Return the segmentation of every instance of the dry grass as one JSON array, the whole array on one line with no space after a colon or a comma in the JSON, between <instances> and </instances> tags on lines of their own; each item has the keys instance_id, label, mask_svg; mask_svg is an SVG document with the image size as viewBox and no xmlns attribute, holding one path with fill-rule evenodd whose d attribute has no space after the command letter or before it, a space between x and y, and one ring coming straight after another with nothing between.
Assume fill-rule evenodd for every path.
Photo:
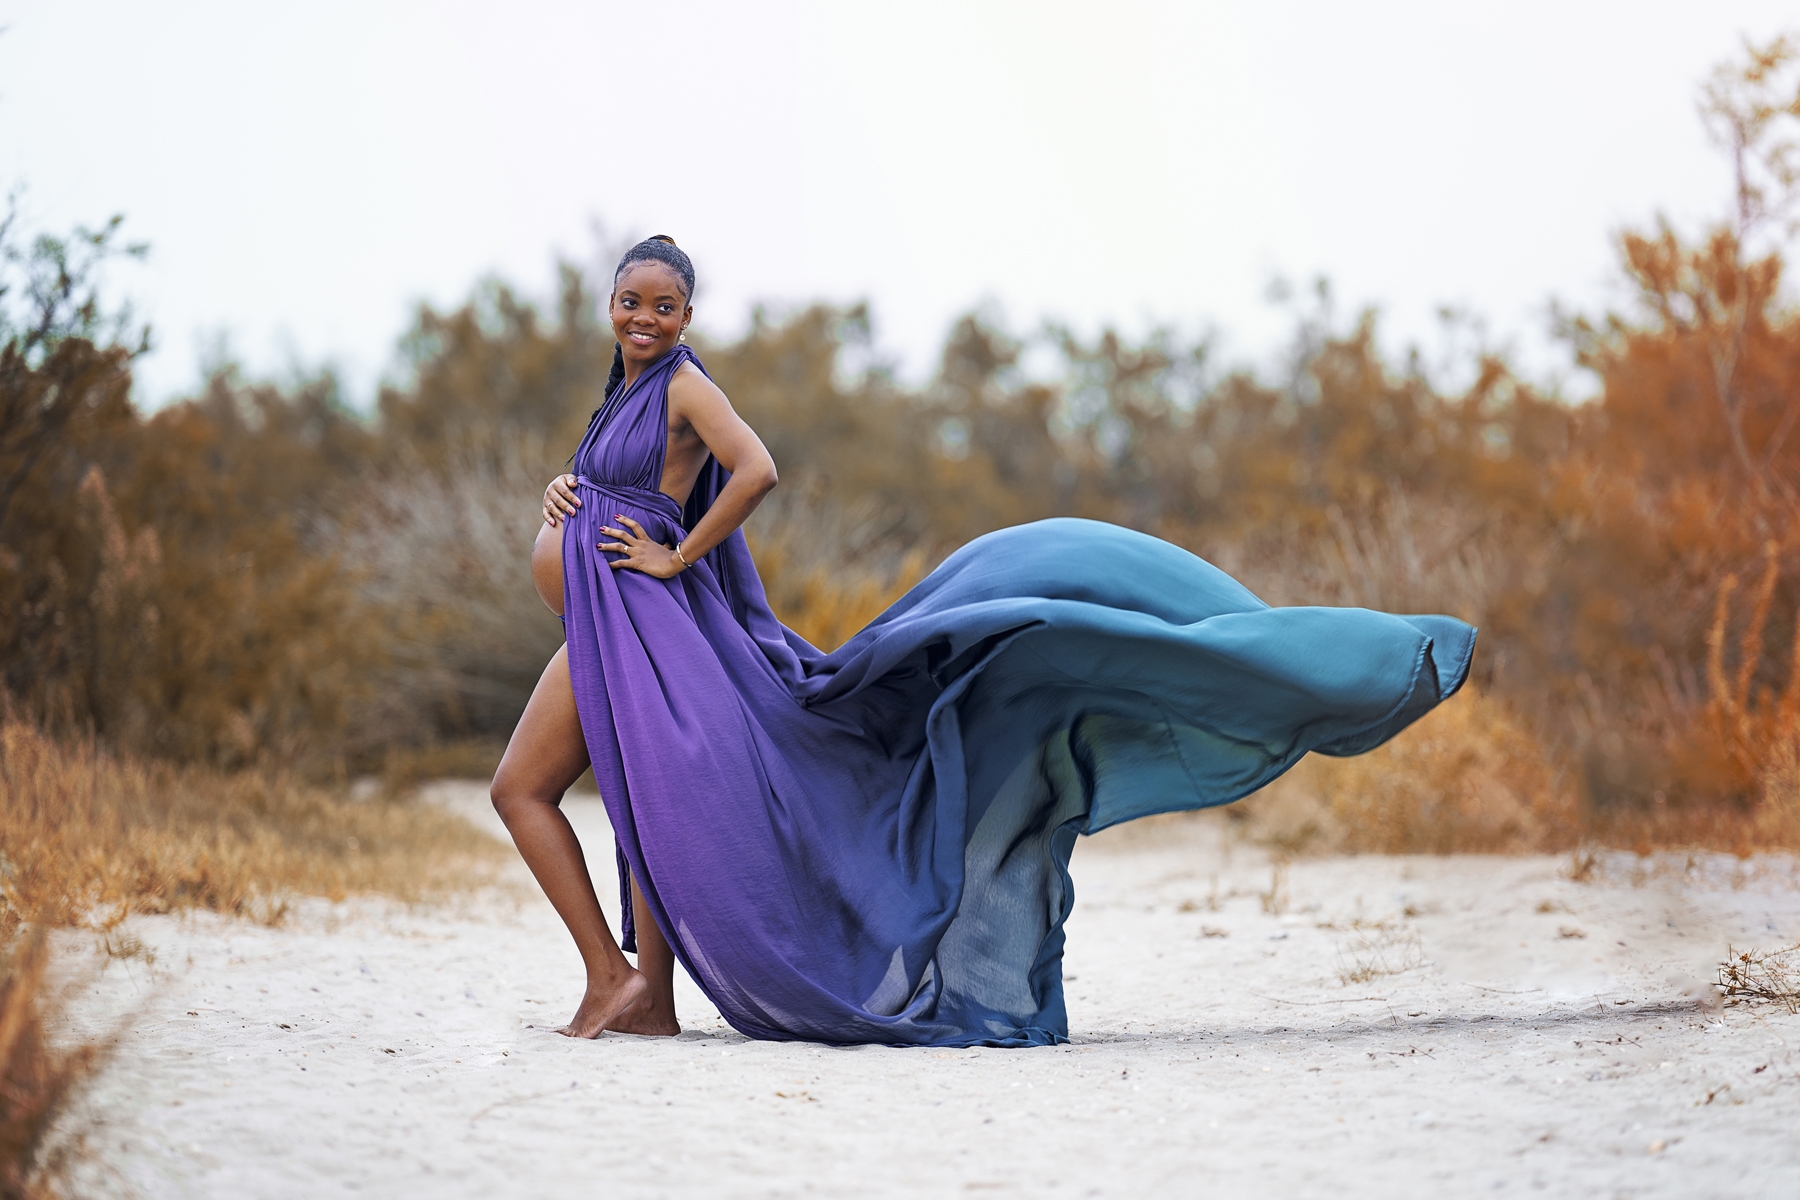
<instances>
[{"instance_id":1,"label":"dry grass","mask_svg":"<svg viewBox=\"0 0 1800 1200\"><path fill-rule=\"evenodd\" d=\"M410 901L478 881L500 861L504 848L461 819L423 805L385 801L358 802L290 777L249 772L233 774L122 759L90 742L58 742L17 718L0 720L0 935L21 924L111 927L132 913L164 913L197 907L273 923L281 918L293 894L340 898L355 893L381 893Z\"/></svg>"},{"instance_id":2,"label":"dry grass","mask_svg":"<svg viewBox=\"0 0 1800 1200\"><path fill-rule=\"evenodd\" d=\"M1580 840L1584 827L1581 802L1566 774L1556 768L1553 758L1499 702L1468 688L1387 745L1348 760L1311 755L1249 806L1251 835L1291 852L1456 853L1460 852L1527 853L1566 849Z\"/></svg>"},{"instance_id":3,"label":"dry grass","mask_svg":"<svg viewBox=\"0 0 1800 1200\"><path fill-rule=\"evenodd\" d=\"M0 960L0 1200L51 1200L64 1194L61 1185L65 1169L81 1147L80 1133L57 1127L80 1085L90 1076L107 1050L107 1042L91 1042L64 1049L51 1047L45 1033L50 1002L46 985L48 951L41 932L18 939Z\"/></svg>"},{"instance_id":4,"label":"dry grass","mask_svg":"<svg viewBox=\"0 0 1800 1200\"><path fill-rule=\"evenodd\" d=\"M1291 899L1288 884L1288 864L1278 857L1271 865L1271 881L1268 890L1257 894L1263 912L1271 915L1280 916L1286 913Z\"/></svg>"},{"instance_id":5,"label":"dry grass","mask_svg":"<svg viewBox=\"0 0 1800 1200\"><path fill-rule=\"evenodd\" d=\"M1416 932L1408 928L1376 925L1354 931L1351 937L1338 948L1339 963L1337 973L1340 983L1347 986L1369 982L1377 978L1404 973L1422 965L1424 960L1421 942Z\"/></svg>"},{"instance_id":6,"label":"dry grass","mask_svg":"<svg viewBox=\"0 0 1800 1200\"><path fill-rule=\"evenodd\" d=\"M470 739L466 741L443 743L418 747L392 747L385 754L379 779L380 785L389 796L398 797L412 794L420 785L444 779L489 780L494 776L505 750L505 743L497 740ZM582 778L591 781L591 773Z\"/></svg>"},{"instance_id":7,"label":"dry grass","mask_svg":"<svg viewBox=\"0 0 1800 1200\"><path fill-rule=\"evenodd\" d=\"M1781 1004L1791 1013L1800 1013L1800 942L1783 949L1769 952L1728 950L1729 957L1719 967L1718 987L1728 1000L1759 1000Z\"/></svg>"},{"instance_id":8,"label":"dry grass","mask_svg":"<svg viewBox=\"0 0 1800 1200\"><path fill-rule=\"evenodd\" d=\"M1442 612L1479 624L1498 607L1513 574L1536 567L1536 548L1515 544L1481 507L1444 500L1421 504L1395 486L1369 503L1347 511L1334 505L1327 510L1325 529L1310 533L1279 527L1258 530L1240 539L1177 538L1244 583L1270 604L1357 606L1392 612Z\"/></svg>"}]
</instances>

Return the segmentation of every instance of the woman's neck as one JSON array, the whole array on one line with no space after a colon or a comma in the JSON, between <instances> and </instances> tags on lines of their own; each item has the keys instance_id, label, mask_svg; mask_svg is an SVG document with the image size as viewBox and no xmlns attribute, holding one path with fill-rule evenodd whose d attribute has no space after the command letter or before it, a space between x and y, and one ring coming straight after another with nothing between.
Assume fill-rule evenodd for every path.
<instances>
[{"instance_id":1,"label":"woman's neck","mask_svg":"<svg viewBox=\"0 0 1800 1200\"><path fill-rule=\"evenodd\" d=\"M624 363L625 370L621 386L628 388L647 370L659 363L665 358L674 353L678 347L674 347L653 359L642 362L627 358Z\"/></svg>"}]
</instances>

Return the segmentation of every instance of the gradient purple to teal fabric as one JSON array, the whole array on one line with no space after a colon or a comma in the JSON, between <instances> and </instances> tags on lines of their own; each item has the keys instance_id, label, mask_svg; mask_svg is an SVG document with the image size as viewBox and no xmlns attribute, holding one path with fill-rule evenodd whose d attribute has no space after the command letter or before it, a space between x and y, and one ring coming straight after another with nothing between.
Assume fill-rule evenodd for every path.
<instances>
[{"instance_id":1,"label":"gradient purple to teal fabric","mask_svg":"<svg viewBox=\"0 0 1800 1200\"><path fill-rule=\"evenodd\" d=\"M681 346L616 394L586 433L574 460L585 504L565 526L565 610L570 669L582 727L620 852L679 959L733 1027L750 1037L838 1043L1040 1045L1068 1038L1060 961L1074 896L1067 866L1079 835L1149 814L1227 804L1267 784L1309 752L1348 756L1379 746L1458 689L1467 677L1476 630L1453 618L1330 608L1271 608L1210 564L1160 539L1099 522L1058 518L995 532L968 544L838 650L824 654L782 626L770 610L741 530L673 580L609 569L597 527L628 514L654 538L673 544L697 521L728 478L710 461L685 509L657 490L664 464L668 380L694 353Z\"/></svg>"}]
</instances>

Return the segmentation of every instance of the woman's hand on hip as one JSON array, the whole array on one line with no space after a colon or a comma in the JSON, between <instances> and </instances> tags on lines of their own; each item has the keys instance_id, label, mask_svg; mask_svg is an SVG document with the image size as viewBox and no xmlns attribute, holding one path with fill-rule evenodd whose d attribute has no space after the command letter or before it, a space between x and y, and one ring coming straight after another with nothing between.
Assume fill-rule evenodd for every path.
<instances>
[{"instance_id":1,"label":"woman's hand on hip","mask_svg":"<svg viewBox=\"0 0 1800 1200\"><path fill-rule=\"evenodd\" d=\"M564 517L573 515L582 504L576 492L577 478L571 474L564 474L553 479L545 490L543 501L543 516L546 524L553 528L559 526Z\"/></svg>"},{"instance_id":2,"label":"woman's hand on hip","mask_svg":"<svg viewBox=\"0 0 1800 1200\"><path fill-rule=\"evenodd\" d=\"M612 569L629 568L662 579L670 578L684 570L684 564L671 547L654 541L647 536L639 523L628 517L619 515L614 518L630 530L602 526L600 531L619 540L597 543L597 549L624 554L626 557L608 562Z\"/></svg>"}]
</instances>

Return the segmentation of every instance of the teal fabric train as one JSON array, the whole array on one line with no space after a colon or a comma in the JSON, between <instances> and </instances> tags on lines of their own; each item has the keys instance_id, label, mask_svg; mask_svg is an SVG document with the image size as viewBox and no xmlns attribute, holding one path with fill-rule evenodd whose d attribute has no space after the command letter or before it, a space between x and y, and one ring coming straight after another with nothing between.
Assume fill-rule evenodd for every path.
<instances>
[{"instance_id":1,"label":"teal fabric train","mask_svg":"<svg viewBox=\"0 0 1800 1200\"><path fill-rule=\"evenodd\" d=\"M1468 673L1476 630L1452 618L1332 608L1270 608L1226 574L1164 540L1098 522L1058 518L1000 531L970 542L839 650L824 654L778 624L739 533L671 581L609 570L596 527L629 514L657 540L678 540L716 495L724 476L712 463L684 510L660 491L668 376L693 354L684 347L643 374L589 431L575 457L582 486L605 502L585 504L565 528L565 596L571 674L586 740L618 841L621 871L635 874L659 925L684 965L735 1028L752 1037L849 1043L1034 1045L1067 1039L1061 972L1064 923L1075 900L1066 866L1079 835L1145 815L1228 803L1264 786L1309 752L1348 756L1376 747L1460 688Z\"/></svg>"}]
</instances>

